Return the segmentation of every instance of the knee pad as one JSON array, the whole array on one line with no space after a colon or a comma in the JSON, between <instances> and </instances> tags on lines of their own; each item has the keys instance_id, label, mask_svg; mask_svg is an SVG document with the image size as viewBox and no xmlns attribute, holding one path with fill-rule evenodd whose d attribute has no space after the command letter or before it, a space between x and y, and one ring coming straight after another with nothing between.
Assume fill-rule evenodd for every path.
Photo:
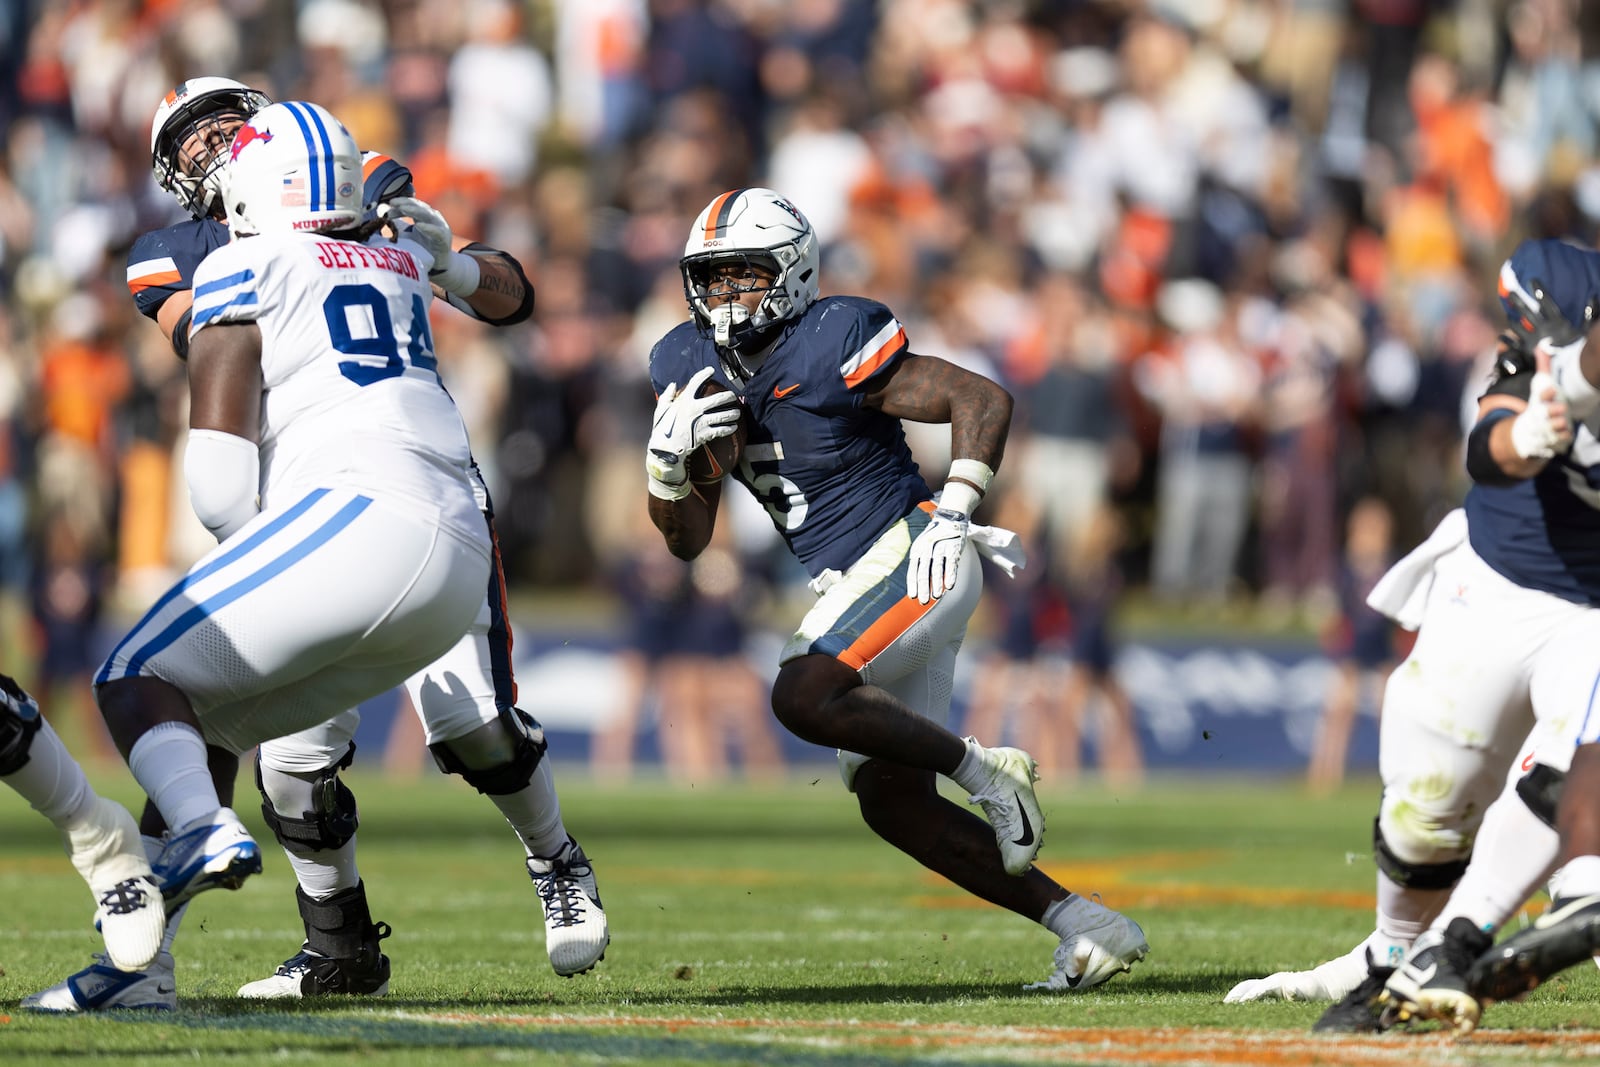
<instances>
[{"instance_id":1,"label":"knee pad","mask_svg":"<svg viewBox=\"0 0 1600 1067\"><path fill-rule=\"evenodd\" d=\"M1555 830L1558 805L1566 778L1566 773L1544 764L1535 763L1532 769L1519 779L1515 788L1518 796L1533 814L1549 827Z\"/></svg>"},{"instance_id":2,"label":"knee pad","mask_svg":"<svg viewBox=\"0 0 1600 1067\"><path fill-rule=\"evenodd\" d=\"M1397 856L1384 837L1381 815L1374 823L1373 850L1378 868L1396 884L1408 889L1439 890L1452 888L1465 872L1471 855L1438 863L1416 863L1405 860Z\"/></svg>"},{"instance_id":3,"label":"knee pad","mask_svg":"<svg viewBox=\"0 0 1600 1067\"><path fill-rule=\"evenodd\" d=\"M289 809L302 808L301 815L295 816L278 811L259 753L256 762L256 782L263 799L262 817L284 848L319 851L341 848L353 838L359 826L356 800L337 773L352 764L356 745L351 742L343 759L321 771L310 780L276 771L272 772L274 784L283 792L279 779L295 783L294 799L280 795L279 800ZM309 805L299 789L301 785L309 787Z\"/></svg>"},{"instance_id":4,"label":"knee pad","mask_svg":"<svg viewBox=\"0 0 1600 1067\"><path fill-rule=\"evenodd\" d=\"M519 708L500 708L498 720L460 738L435 743L429 746L436 763L443 772L460 776L481 793L492 796L514 794L526 788L548 748L542 727L532 716Z\"/></svg>"},{"instance_id":5,"label":"knee pad","mask_svg":"<svg viewBox=\"0 0 1600 1067\"><path fill-rule=\"evenodd\" d=\"M42 729L43 721L36 704L29 699L26 704L14 704L8 700L0 700L0 776L6 776L20 771L28 762L33 737Z\"/></svg>"}]
</instances>

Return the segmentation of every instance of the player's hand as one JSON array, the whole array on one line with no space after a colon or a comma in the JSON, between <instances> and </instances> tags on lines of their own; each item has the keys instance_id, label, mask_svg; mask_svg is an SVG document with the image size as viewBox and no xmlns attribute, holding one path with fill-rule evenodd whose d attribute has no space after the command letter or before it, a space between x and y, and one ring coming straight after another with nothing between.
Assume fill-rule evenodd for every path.
<instances>
[{"instance_id":1,"label":"player's hand","mask_svg":"<svg viewBox=\"0 0 1600 1067\"><path fill-rule=\"evenodd\" d=\"M379 208L390 218L398 216L411 219L411 224L399 231L427 250L434 262L434 269L442 269L452 250L453 233L450 225L443 215L426 202L413 197L395 197Z\"/></svg>"},{"instance_id":2,"label":"player's hand","mask_svg":"<svg viewBox=\"0 0 1600 1067\"><path fill-rule=\"evenodd\" d=\"M1574 431L1568 416L1567 407L1550 369L1551 354L1543 344L1534 350L1535 373L1530 383L1530 396L1527 409L1513 419L1511 429L1511 444L1518 457L1524 459L1548 459L1567 450L1572 441Z\"/></svg>"},{"instance_id":3,"label":"player's hand","mask_svg":"<svg viewBox=\"0 0 1600 1067\"><path fill-rule=\"evenodd\" d=\"M465 298L471 296L478 288L481 276L479 264L473 256L453 250L453 234L449 223L443 215L424 201L413 197L395 197L386 204L387 217L404 216L413 220L409 226L395 231L418 243L434 260L429 270L430 281L449 293Z\"/></svg>"},{"instance_id":4,"label":"player's hand","mask_svg":"<svg viewBox=\"0 0 1600 1067\"><path fill-rule=\"evenodd\" d=\"M930 522L912 544L909 552L907 577L908 595L925 604L940 597L955 585L958 568L967 543L970 526L969 518L960 512L941 508L933 512Z\"/></svg>"},{"instance_id":5,"label":"player's hand","mask_svg":"<svg viewBox=\"0 0 1600 1067\"><path fill-rule=\"evenodd\" d=\"M694 395L714 371L707 366L692 376L680 391L674 382L665 388L657 401L646 457L646 467L652 493L665 499L680 500L690 491L686 460L691 453L706 443L735 433L740 417L737 395L724 389L702 398Z\"/></svg>"}]
</instances>

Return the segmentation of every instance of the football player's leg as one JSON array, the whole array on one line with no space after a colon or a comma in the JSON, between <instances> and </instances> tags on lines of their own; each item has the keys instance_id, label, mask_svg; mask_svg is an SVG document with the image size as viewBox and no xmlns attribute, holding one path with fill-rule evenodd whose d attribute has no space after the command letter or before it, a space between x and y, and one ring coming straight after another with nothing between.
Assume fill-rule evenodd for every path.
<instances>
[{"instance_id":1,"label":"football player's leg","mask_svg":"<svg viewBox=\"0 0 1600 1067\"><path fill-rule=\"evenodd\" d=\"M352 739L360 714L352 709L322 724L286 737L263 741L257 753L256 780L263 799L262 815L288 857L297 879L296 899L305 932L302 948L278 966L274 974L241 987L237 995L247 998L293 998L331 994L381 995L387 992L391 964L378 945L389 932L386 924L374 922L356 863L357 806L355 798L338 774L352 763L355 747Z\"/></svg>"},{"instance_id":2,"label":"football player's leg","mask_svg":"<svg viewBox=\"0 0 1600 1067\"><path fill-rule=\"evenodd\" d=\"M32 700L11 678L0 674L0 778L59 829L69 857L87 883L98 904L97 918L111 963L121 971L138 971L151 963L160 948L165 916L134 819L122 806L95 793L84 774Z\"/></svg>"},{"instance_id":3,"label":"football player's leg","mask_svg":"<svg viewBox=\"0 0 1600 1067\"><path fill-rule=\"evenodd\" d=\"M503 588L497 567L491 578L489 595L471 629L442 657L407 682L412 701L422 719L431 753L442 770L458 775L492 801L516 833L523 847L525 866L539 895L545 923L547 952L556 973L567 976L588 972L602 958L609 941L609 928L590 860L564 826L542 728L531 715L514 706L516 691L510 665L511 637L504 609Z\"/></svg>"},{"instance_id":4,"label":"football player's leg","mask_svg":"<svg viewBox=\"0 0 1600 1067\"><path fill-rule=\"evenodd\" d=\"M1600 742L1594 736L1598 725L1591 722L1584 728L1572 758L1557 811L1561 841L1559 886L1547 910L1537 921L1482 954L1468 973L1468 988L1482 1000L1507 1000L1523 995L1560 971L1600 954Z\"/></svg>"},{"instance_id":5,"label":"football player's leg","mask_svg":"<svg viewBox=\"0 0 1600 1067\"><path fill-rule=\"evenodd\" d=\"M205 752L208 743L237 754L264 740L310 727L390 687L452 643L471 621L476 599L451 582L469 581L477 589L488 571L485 552L395 508L349 492L319 490L292 504L267 511L199 562L123 638L97 676L98 694L111 734L173 833L156 868L170 908L211 885L233 886L260 867L260 853L212 785Z\"/></svg>"},{"instance_id":6,"label":"football player's leg","mask_svg":"<svg viewBox=\"0 0 1600 1067\"><path fill-rule=\"evenodd\" d=\"M1502 789L1508 770L1533 723L1529 686L1530 668L1547 639L1583 609L1516 587L1492 571L1465 544L1438 563L1417 646L1386 683L1380 731L1380 772L1384 787L1373 836L1376 867L1376 931L1367 939L1368 975L1319 1021L1318 1029L1344 1031L1377 1029L1383 988L1417 938L1435 918L1466 869L1483 813Z\"/></svg>"}]
</instances>

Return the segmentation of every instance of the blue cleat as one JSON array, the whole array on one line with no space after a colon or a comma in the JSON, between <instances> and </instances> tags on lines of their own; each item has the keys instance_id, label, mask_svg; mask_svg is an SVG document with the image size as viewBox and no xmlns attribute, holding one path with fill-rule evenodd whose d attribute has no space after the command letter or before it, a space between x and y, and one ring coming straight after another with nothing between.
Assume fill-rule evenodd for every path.
<instances>
[{"instance_id":1,"label":"blue cleat","mask_svg":"<svg viewBox=\"0 0 1600 1067\"><path fill-rule=\"evenodd\" d=\"M105 954L96 954L96 962L55 985L24 998L20 1005L24 1010L51 1013L72 1013L114 1010L175 1010L177 1003L173 958L169 952L160 952L145 971L129 972L113 966Z\"/></svg>"},{"instance_id":2,"label":"blue cleat","mask_svg":"<svg viewBox=\"0 0 1600 1067\"><path fill-rule=\"evenodd\" d=\"M262 872L261 850L231 808L222 807L211 816L171 835L153 864L155 883L161 887L168 915L201 892L217 888L238 889L249 876Z\"/></svg>"}]
</instances>

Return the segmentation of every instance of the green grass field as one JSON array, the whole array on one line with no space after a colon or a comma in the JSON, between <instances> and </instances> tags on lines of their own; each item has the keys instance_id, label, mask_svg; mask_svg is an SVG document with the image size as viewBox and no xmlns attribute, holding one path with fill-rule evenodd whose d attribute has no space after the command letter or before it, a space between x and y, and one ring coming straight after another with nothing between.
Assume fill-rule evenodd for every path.
<instances>
[{"instance_id":1,"label":"green grass field","mask_svg":"<svg viewBox=\"0 0 1600 1067\"><path fill-rule=\"evenodd\" d=\"M828 766L775 786L678 788L656 783L600 788L575 769L559 769L566 820L594 859L614 937L606 960L590 975L561 980L547 966L538 908L512 836L492 807L461 783L431 775L412 783L353 774L363 816L360 857L375 915L394 927L390 997L248 1004L232 995L297 949L299 929L288 862L269 846L266 871L236 893L214 892L195 901L177 945L180 1011L47 1018L17 1011L18 999L84 965L99 942L89 923L92 902L44 823L12 794L0 794L0 894L7 916L0 943L0 1065L69 1061L299 1064L303 1062L737 1064L821 1065L1021 1062L1119 1064L1494 1064L1600 1062L1600 972L1575 968L1521 1004L1490 1007L1478 1036L1462 1042L1433 1031L1351 1040L1309 1035L1318 1004L1223 1005L1222 996L1238 979L1310 964L1343 951L1370 930L1372 869L1367 850L1376 784L1363 781L1326 800L1310 800L1293 784L1159 780L1136 794L1112 795L1089 784L1041 793L1050 822L1040 862L1068 886L1130 913L1145 926L1153 951L1139 968L1081 995L1023 990L1049 973L1055 938L1033 923L974 901L876 841ZM94 776L110 794L131 802L132 784L121 770ZM266 845L251 791L241 792L240 811Z\"/></svg>"}]
</instances>

